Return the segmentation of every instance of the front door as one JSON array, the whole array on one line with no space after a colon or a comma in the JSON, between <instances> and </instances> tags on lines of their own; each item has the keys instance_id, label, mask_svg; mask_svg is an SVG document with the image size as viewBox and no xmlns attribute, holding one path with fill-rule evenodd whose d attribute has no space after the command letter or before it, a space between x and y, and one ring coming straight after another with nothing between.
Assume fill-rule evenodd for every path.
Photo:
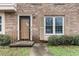
<instances>
[{"instance_id":1,"label":"front door","mask_svg":"<svg viewBox=\"0 0 79 59\"><path fill-rule=\"evenodd\" d=\"M30 16L20 16L20 40L30 40Z\"/></svg>"}]
</instances>

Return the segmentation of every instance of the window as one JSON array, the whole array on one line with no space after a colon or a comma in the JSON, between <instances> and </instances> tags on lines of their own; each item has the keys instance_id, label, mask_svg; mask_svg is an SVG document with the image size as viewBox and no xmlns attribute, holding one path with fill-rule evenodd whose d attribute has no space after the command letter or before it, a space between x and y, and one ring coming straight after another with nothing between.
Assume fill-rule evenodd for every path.
<instances>
[{"instance_id":1,"label":"window","mask_svg":"<svg viewBox=\"0 0 79 59\"><path fill-rule=\"evenodd\" d=\"M5 30L4 21L4 14L2 12L0 15L0 34L5 34Z\"/></svg>"},{"instance_id":2,"label":"window","mask_svg":"<svg viewBox=\"0 0 79 59\"><path fill-rule=\"evenodd\" d=\"M2 17L0 15L0 33L2 30Z\"/></svg>"},{"instance_id":3,"label":"window","mask_svg":"<svg viewBox=\"0 0 79 59\"><path fill-rule=\"evenodd\" d=\"M0 34L5 34L5 14L4 13L0 13Z\"/></svg>"},{"instance_id":4,"label":"window","mask_svg":"<svg viewBox=\"0 0 79 59\"><path fill-rule=\"evenodd\" d=\"M63 33L62 29L63 27L63 21L62 17L55 17L55 33Z\"/></svg>"},{"instance_id":5,"label":"window","mask_svg":"<svg viewBox=\"0 0 79 59\"><path fill-rule=\"evenodd\" d=\"M53 18L51 17L46 17L46 33L53 33Z\"/></svg>"},{"instance_id":6,"label":"window","mask_svg":"<svg viewBox=\"0 0 79 59\"><path fill-rule=\"evenodd\" d=\"M62 34L60 35L64 34L64 29L63 31L64 27L64 20L63 16L45 16L45 34L51 34L55 35L58 34Z\"/></svg>"}]
</instances>

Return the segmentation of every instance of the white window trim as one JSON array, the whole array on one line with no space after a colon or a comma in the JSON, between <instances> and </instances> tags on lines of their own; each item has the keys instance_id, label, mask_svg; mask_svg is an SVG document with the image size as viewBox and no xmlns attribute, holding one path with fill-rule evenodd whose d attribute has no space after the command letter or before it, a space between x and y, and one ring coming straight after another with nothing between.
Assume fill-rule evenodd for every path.
<instances>
[{"instance_id":1,"label":"white window trim","mask_svg":"<svg viewBox=\"0 0 79 59\"><path fill-rule=\"evenodd\" d=\"M46 22L45 24L46 20L46 15L44 18L44 35L64 35L64 20L64 16L58 16L63 18L63 30L62 28L63 32L63 33L58 33L60 34L56 33L55 32L55 17L58 17L56 16L52 16L53 20L53 33L46 33ZM50 16L49 15L49 17L50 17Z\"/></svg>"},{"instance_id":2,"label":"white window trim","mask_svg":"<svg viewBox=\"0 0 79 59\"><path fill-rule=\"evenodd\" d=\"M1 34L5 34L5 17L4 13L0 13L0 15L2 18L2 27L0 33Z\"/></svg>"}]
</instances>

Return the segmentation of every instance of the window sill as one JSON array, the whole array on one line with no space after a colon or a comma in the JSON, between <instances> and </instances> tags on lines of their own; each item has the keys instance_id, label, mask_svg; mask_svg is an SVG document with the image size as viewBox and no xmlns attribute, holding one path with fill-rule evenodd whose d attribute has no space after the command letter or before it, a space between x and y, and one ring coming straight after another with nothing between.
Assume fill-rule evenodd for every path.
<instances>
[{"instance_id":1,"label":"window sill","mask_svg":"<svg viewBox=\"0 0 79 59\"><path fill-rule=\"evenodd\" d=\"M48 36L51 35L65 35L63 33L61 34L44 34Z\"/></svg>"},{"instance_id":2,"label":"window sill","mask_svg":"<svg viewBox=\"0 0 79 59\"><path fill-rule=\"evenodd\" d=\"M4 34L4 32L0 31L0 34Z\"/></svg>"}]
</instances>

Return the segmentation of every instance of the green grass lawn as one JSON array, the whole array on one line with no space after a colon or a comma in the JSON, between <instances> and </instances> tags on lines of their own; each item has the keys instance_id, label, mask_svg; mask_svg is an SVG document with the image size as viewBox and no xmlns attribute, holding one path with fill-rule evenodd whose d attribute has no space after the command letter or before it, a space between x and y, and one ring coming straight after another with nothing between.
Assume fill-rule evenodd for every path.
<instances>
[{"instance_id":1,"label":"green grass lawn","mask_svg":"<svg viewBox=\"0 0 79 59\"><path fill-rule=\"evenodd\" d=\"M25 47L24 48L22 47L23 48L17 47L16 48L14 47L12 48L4 46L5 47L0 46L0 56L28 56L29 54L29 48Z\"/></svg>"},{"instance_id":2,"label":"green grass lawn","mask_svg":"<svg viewBox=\"0 0 79 59\"><path fill-rule=\"evenodd\" d=\"M79 56L79 46L48 46L48 49L49 53L53 55L54 56Z\"/></svg>"}]
</instances>

